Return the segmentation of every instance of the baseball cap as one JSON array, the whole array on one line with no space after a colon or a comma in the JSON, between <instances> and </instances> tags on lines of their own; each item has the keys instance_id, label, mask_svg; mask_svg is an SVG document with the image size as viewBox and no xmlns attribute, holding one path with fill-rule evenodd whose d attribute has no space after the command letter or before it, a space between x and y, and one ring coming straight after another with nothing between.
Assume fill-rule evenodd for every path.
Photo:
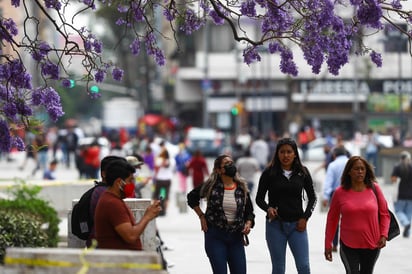
<instances>
[{"instance_id":1,"label":"baseball cap","mask_svg":"<svg viewBox=\"0 0 412 274\"><path fill-rule=\"evenodd\" d=\"M145 163L136 157L134 156L126 156L126 159L129 164L135 167L139 166L144 164Z\"/></svg>"},{"instance_id":2,"label":"baseball cap","mask_svg":"<svg viewBox=\"0 0 412 274\"><path fill-rule=\"evenodd\" d=\"M411 154L407 151L402 151L401 154L401 159L411 159Z\"/></svg>"}]
</instances>

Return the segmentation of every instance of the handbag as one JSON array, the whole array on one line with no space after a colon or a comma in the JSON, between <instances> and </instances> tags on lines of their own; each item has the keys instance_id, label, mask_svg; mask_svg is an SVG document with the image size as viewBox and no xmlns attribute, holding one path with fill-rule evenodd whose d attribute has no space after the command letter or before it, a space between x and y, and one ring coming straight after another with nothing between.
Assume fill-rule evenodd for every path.
<instances>
[{"instance_id":1,"label":"handbag","mask_svg":"<svg viewBox=\"0 0 412 274\"><path fill-rule=\"evenodd\" d=\"M388 208L388 210L390 217L390 222L389 227L388 236L387 240L389 241L396 237L396 236L400 235L400 230L399 225L394 214ZM372 190L373 190L378 202L378 209L379 207L379 200L377 195L376 190L373 184L372 185ZM379 214L378 217L379 219Z\"/></svg>"},{"instance_id":2,"label":"handbag","mask_svg":"<svg viewBox=\"0 0 412 274\"><path fill-rule=\"evenodd\" d=\"M400 235L400 229L397 221L393 213L388 209L390 216L390 224L388 234L388 241L389 241L399 235Z\"/></svg>"}]
</instances>

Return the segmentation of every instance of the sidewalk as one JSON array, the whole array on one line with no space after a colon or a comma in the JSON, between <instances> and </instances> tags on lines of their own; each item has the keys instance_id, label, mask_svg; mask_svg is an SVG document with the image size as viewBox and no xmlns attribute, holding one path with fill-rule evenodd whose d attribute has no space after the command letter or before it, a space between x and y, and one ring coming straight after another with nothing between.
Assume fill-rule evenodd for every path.
<instances>
[{"instance_id":1,"label":"sidewalk","mask_svg":"<svg viewBox=\"0 0 412 274\"><path fill-rule=\"evenodd\" d=\"M175 265L169 269L170 274L208 274L212 273L209 262L204 250L203 233L200 229L200 221L193 211L188 208L188 212L179 214L175 198L177 183L176 179L172 182L171 197L167 216L156 218L161 237L167 246L172 247L173 250L164 252L166 259ZM333 262L326 261L323 256L324 236L326 213L319 210L320 196L318 192L318 204L308 224L311 269L313 274L341 274L345 272L338 253L334 253ZM406 239L400 236L387 243L387 247L383 248L376 265L374 274L407 274L412 273L412 265L409 260L412 259L412 238ZM248 273L255 274L271 273L271 263L265 239L264 212L255 205L256 225L249 235L250 244L246 249ZM8 178L18 177L28 178L32 166L28 165L24 172L17 169L22 158L10 164L0 160L1 185L11 182ZM62 165L58 169L58 178L66 180L76 180L78 175L74 167L67 169ZM388 201L389 207L393 208L393 197L396 186L383 184L383 180L379 180ZM296 273L293 258L288 247L286 274ZM67 220L63 217L59 227L61 236L67 234ZM312 174L314 181L322 182L323 174ZM307 165L309 170L313 170L320 163L311 163ZM316 190L321 191L321 185L317 185ZM35 180L40 178L40 174L36 174Z\"/></svg>"},{"instance_id":2,"label":"sidewalk","mask_svg":"<svg viewBox=\"0 0 412 274\"><path fill-rule=\"evenodd\" d=\"M173 251L164 251L165 258L175 265L168 270L172 274L208 274L212 273L207 257L204 250L203 234L200 229L200 222L194 212L189 207L187 213L179 213L175 203L175 195L172 193L167 216L157 218L160 234L166 245L172 247ZM333 262L326 261L323 254L324 248L324 233L326 218L326 212L320 212L319 202L308 224L311 270L315 274L344 274L345 271L338 253L334 253ZM375 267L375 274L385 274L389 273L398 274L408 274L412 273L412 266L409 260L412 259L412 238L406 239L399 236L388 243L382 251ZM255 206L256 224L254 228L249 235L250 244L246 249L248 273L257 274L271 273L271 262L265 239L264 216L264 212ZM287 248L286 274L296 273L296 269L294 265L294 261L289 249ZM395 186L385 185L381 184L391 209L393 207L392 196ZM172 192L176 191L172 187Z\"/></svg>"}]
</instances>

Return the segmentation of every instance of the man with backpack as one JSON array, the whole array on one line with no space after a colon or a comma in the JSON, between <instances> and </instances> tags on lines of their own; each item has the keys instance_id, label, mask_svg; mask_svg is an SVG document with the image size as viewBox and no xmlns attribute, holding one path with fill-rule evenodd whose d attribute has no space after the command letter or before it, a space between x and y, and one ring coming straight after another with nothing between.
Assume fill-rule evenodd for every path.
<instances>
[{"instance_id":1,"label":"man with backpack","mask_svg":"<svg viewBox=\"0 0 412 274\"><path fill-rule=\"evenodd\" d=\"M109 249L119 249L142 250L142 245L140 237L149 222L158 216L161 210L160 201L156 200L148 207L139 222L136 221L131 211L123 200L125 197L124 186L130 183L134 183L134 178L135 168L124 160L117 160L112 162L107 166L105 176L107 187L106 191L101 196L97 204L95 214L96 236L98 243L98 248Z\"/></svg>"},{"instance_id":2,"label":"man with backpack","mask_svg":"<svg viewBox=\"0 0 412 274\"><path fill-rule=\"evenodd\" d=\"M71 219L71 223L72 233L78 237L79 239L86 240L86 246L90 247L95 236L94 221L94 215L96 206L99 199L102 193L106 190L107 186L105 181L106 175L106 168L112 161L125 159L117 156L105 156L101 161L100 166L100 170L101 182L95 181L95 185L83 194L78 203L73 207Z\"/></svg>"}]
</instances>

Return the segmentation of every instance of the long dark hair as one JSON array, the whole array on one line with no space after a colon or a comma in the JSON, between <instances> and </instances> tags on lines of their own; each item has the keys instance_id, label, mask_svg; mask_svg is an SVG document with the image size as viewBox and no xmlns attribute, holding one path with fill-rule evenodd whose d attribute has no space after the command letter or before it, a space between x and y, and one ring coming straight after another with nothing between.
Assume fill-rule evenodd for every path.
<instances>
[{"instance_id":1,"label":"long dark hair","mask_svg":"<svg viewBox=\"0 0 412 274\"><path fill-rule=\"evenodd\" d=\"M342 174L341 180L341 184L343 188L347 190L351 188L352 184L351 178L349 174L355 163L355 162L359 160L363 162L365 166L366 172L364 182L365 183L367 187L371 188L374 182L376 182L376 178L372 167L368 162L367 160L360 156L351 156L347 162Z\"/></svg>"},{"instance_id":2,"label":"long dark hair","mask_svg":"<svg viewBox=\"0 0 412 274\"><path fill-rule=\"evenodd\" d=\"M272 158L267 167L270 171L270 174L273 175L281 174L283 173L282 168L279 157L278 158L278 153L281 147L285 145L290 145L295 153L295 157L292 164L292 172L295 173L304 172L302 173L307 174L307 170L306 169L301 162L296 142L291 138L283 138L279 140L278 141L276 147L275 153L274 153Z\"/></svg>"}]
</instances>

